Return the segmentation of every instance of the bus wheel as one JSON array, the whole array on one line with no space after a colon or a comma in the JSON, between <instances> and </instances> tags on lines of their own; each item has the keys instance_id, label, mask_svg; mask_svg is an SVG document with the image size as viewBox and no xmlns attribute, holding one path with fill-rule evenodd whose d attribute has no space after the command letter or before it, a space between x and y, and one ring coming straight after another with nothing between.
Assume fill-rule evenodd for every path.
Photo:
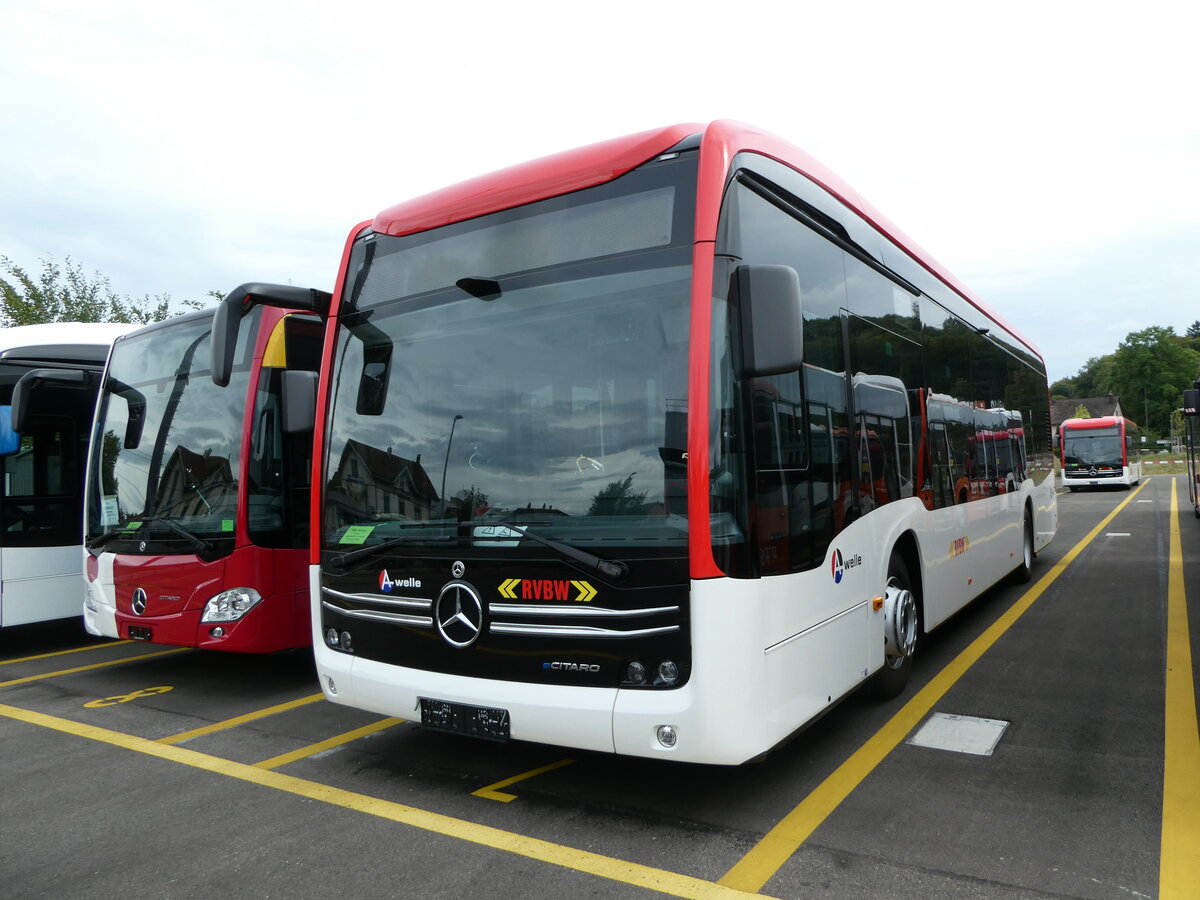
<instances>
[{"instance_id":1,"label":"bus wheel","mask_svg":"<svg viewBox=\"0 0 1200 900\"><path fill-rule=\"evenodd\" d=\"M1011 574L1011 580L1015 583L1022 584L1030 582L1032 578L1032 569L1034 557L1034 535L1032 519L1027 509L1024 518L1022 544L1022 557L1021 561Z\"/></svg>"},{"instance_id":2,"label":"bus wheel","mask_svg":"<svg viewBox=\"0 0 1200 900\"><path fill-rule=\"evenodd\" d=\"M874 677L874 693L881 698L891 698L901 693L906 685L912 670L912 657L917 643L918 625L917 601L911 590L911 583L905 563L899 555L893 554L889 564L887 585L884 594L884 617L885 663Z\"/></svg>"}]
</instances>

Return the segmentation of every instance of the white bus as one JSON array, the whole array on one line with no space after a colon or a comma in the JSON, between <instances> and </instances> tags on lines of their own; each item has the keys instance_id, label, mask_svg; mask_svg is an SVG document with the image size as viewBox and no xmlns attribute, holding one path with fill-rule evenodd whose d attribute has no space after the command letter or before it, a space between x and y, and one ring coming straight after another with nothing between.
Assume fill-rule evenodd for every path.
<instances>
[{"instance_id":1,"label":"white bus","mask_svg":"<svg viewBox=\"0 0 1200 900\"><path fill-rule=\"evenodd\" d=\"M138 326L103 323L52 323L0 329L0 600L0 627L81 616L83 595L81 544L83 475L99 377L114 339ZM13 429L13 396L17 383L28 374L17 401L24 404L21 430ZM40 383L42 374L51 377L55 383Z\"/></svg>"},{"instance_id":2,"label":"white bus","mask_svg":"<svg viewBox=\"0 0 1200 900\"><path fill-rule=\"evenodd\" d=\"M1138 484L1141 478L1139 428L1133 421L1119 416L1106 416L1093 418L1073 418L1065 420L1059 426L1058 437L1061 453L1062 482L1072 493L1084 487L1120 486L1127 489Z\"/></svg>"},{"instance_id":3,"label":"white bus","mask_svg":"<svg viewBox=\"0 0 1200 900\"><path fill-rule=\"evenodd\" d=\"M865 681L893 695L908 678L918 637L1011 572L1024 578L1057 527L1045 368L1034 347L825 168L782 140L735 122L667 127L526 164L392 207L352 231L338 279L318 394L317 474L311 584L316 668L328 699L457 733L691 762L737 764L769 751Z\"/></svg>"}]
</instances>

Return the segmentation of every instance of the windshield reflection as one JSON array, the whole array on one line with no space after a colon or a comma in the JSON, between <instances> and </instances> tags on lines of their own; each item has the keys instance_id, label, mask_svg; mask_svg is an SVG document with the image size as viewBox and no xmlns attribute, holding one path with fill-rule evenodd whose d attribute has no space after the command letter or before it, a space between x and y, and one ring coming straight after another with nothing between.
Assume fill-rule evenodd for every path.
<instances>
[{"instance_id":1,"label":"windshield reflection","mask_svg":"<svg viewBox=\"0 0 1200 900\"><path fill-rule=\"evenodd\" d=\"M507 283L500 298L487 302L453 287L424 300L375 309L370 319L372 343L359 339L352 329L341 336L325 499L325 542L342 546L391 538L416 522L471 523L468 533L482 541L496 537L492 523L519 523L575 541L681 538L685 520L686 351L689 268L664 254L663 267L623 271L549 283ZM386 378L380 415L361 414L361 381ZM392 343L384 372L377 364L380 332ZM425 527L412 538L434 537L447 530ZM517 531L498 534L516 541Z\"/></svg>"},{"instance_id":2,"label":"windshield reflection","mask_svg":"<svg viewBox=\"0 0 1200 900\"><path fill-rule=\"evenodd\" d=\"M116 343L101 400L97 423L98 451L93 456L94 473L88 484L88 535L94 542L98 537L180 542L180 529L199 537L233 538L236 515L243 407L248 377L247 366L239 365L228 388L216 387L208 376L210 315L182 319ZM243 337L238 359L244 359L247 337ZM252 335L254 327L242 329Z\"/></svg>"}]
</instances>

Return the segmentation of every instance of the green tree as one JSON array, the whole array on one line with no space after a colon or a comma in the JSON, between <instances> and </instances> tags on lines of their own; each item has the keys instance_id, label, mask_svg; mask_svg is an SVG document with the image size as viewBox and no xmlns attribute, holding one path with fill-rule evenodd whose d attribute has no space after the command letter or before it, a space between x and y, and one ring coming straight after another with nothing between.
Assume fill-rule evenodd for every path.
<instances>
[{"instance_id":1,"label":"green tree","mask_svg":"<svg viewBox=\"0 0 1200 900\"><path fill-rule=\"evenodd\" d=\"M1085 404L1079 404L1073 414L1073 418L1090 418L1091 416L1090 412Z\"/></svg>"},{"instance_id":2,"label":"green tree","mask_svg":"<svg viewBox=\"0 0 1200 900\"><path fill-rule=\"evenodd\" d=\"M170 296L164 295L135 299L114 292L108 277L96 272L89 276L83 270L82 266L68 258L61 265L52 259L41 259L41 270L35 276L6 256L0 257L0 327L63 321L141 323L160 321L170 316ZM206 304L196 301L184 301L184 307L200 308Z\"/></svg>"},{"instance_id":3,"label":"green tree","mask_svg":"<svg viewBox=\"0 0 1200 900\"><path fill-rule=\"evenodd\" d=\"M1112 390L1117 394L1127 415L1139 423L1145 431L1160 435L1169 433L1171 411L1178 407L1183 389L1190 387L1200 365L1200 353L1181 345L1171 327L1152 326L1140 331L1129 333L1114 355L1110 373Z\"/></svg>"},{"instance_id":4,"label":"green tree","mask_svg":"<svg viewBox=\"0 0 1200 900\"><path fill-rule=\"evenodd\" d=\"M1114 354L1090 358L1075 376L1058 380L1051 385L1051 394L1065 398L1078 397L1093 397L1106 395L1114 392L1112 388L1111 376Z\"/></svg>"},{"instance_id":5,"label":"green tree","mask_svg":"<svg viewBox=\"0 0 1200 900\"><path fill-rule=\"evenodd\" d=\"M1196 320L1186 329L1185 336L1189 338L1195 338L1200 337L1200 320Z\"/></svg>"},{"instance_id":6,"label":"green tree","mask_svg":"<svg viewBox=\"0 0 1200 900\"><path fill-rule=\"evenodd\" d=\"M632 482L636 473L632 473L623 480L610 482L594 496L587 515L598 516L638 515L644 511L646 492L639 492L632 490Z\"/></svg>"}]
</instances>

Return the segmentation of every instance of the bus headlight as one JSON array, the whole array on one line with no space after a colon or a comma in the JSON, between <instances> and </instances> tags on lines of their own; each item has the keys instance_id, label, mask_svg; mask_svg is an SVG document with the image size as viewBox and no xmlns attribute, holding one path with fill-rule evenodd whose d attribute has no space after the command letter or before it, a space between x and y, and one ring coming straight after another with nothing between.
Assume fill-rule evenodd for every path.
<instances>
[{"instance_id":1,"label":"bus headlight","mask_svg":"<svg viewBox=\"0 0 1200 900\"><path fill-rule=\"evenodd\" d=\"M238 621L261 601L261 596L254 588L239 587L223 591L208 600L200 620L205 623Z\"/></svg>"}]
</instances>

